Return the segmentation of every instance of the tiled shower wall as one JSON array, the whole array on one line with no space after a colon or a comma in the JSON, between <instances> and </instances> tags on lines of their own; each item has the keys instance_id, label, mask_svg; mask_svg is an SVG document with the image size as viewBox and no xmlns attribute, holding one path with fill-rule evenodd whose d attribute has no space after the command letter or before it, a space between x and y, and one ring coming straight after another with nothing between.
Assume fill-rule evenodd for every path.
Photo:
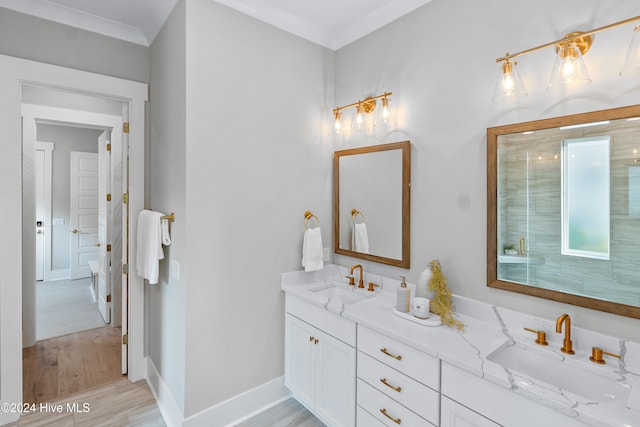
<instances>
[{"instance_id":1,"label":"tiled shower wall","mask_svg":"<svg viewBox=\"0 0 640 427\"><path fill-rule=\"evenodd\" d=\"M528 255L544 257L544 263L499 263L498 274L499 279L549 289L556 290L633 305L640 306L640 220L638 204L640 188L635 168L640 168L640 121L633 122L621 120L608 125L567 130L554 129L541 131L529 135L515 134L499 137L498 213L499 231L498 247L502 254L505 245L513 245L518 250L520 238L524 236ZM601 260L561 254L561 140L604 135L611 136L611 207L610 260Z\"/></svg>"}]
</instances>

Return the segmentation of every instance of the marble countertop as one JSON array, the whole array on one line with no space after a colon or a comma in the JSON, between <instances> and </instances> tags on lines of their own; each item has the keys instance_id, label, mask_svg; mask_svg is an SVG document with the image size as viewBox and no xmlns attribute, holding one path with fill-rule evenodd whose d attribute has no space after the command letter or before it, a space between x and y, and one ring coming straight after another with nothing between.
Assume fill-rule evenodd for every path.
<instances>
[{"instance_id":1,"label":"marble countertop","mask_svg":"<svg viewBox=\"0 0 640 427\"><path fill-rule=\"evenodd\" d=\"M347 267L327 264L323 270L315 272L296 271L282 274L282 290L397 340L493 383L594 426L640 426L640 344L586 330L573 326L571 332L575 355L566 355L560 351L564 334L555 334L555 320L542 319L485 303L454 295L454 310L457 318L465 324L463 332L446 325L431 327L415 323L395 315L392 310L396 303L396 290L401 281L365 273L365 285L372 281L380 286L373 292L351 288L346 285ZM543 382L538 379L504 367L488 359L495 350L510 345L514 345L550 356L571 366L611 380L622 393L617 399L589 399ZM362 294L362 301L344 305L340 300L311 290L334 286ZM621 355L620 359L606 357L606 365L597 365L588 360L593 346ZM524 331L525 327L530 329L547 331L548 347L535 345L536 334ZM416 285L409 284L412 298Z\"/></svg>"}]
</instances>

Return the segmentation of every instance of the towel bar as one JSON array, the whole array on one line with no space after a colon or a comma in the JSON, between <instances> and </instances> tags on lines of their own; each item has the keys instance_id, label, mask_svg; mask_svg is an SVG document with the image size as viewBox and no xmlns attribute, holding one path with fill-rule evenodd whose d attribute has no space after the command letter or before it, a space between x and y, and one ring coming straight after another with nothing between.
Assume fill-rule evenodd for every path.
<instances>
[{"instance_id":1,"label":"towel bar","mask_svg":"<svg viewBox=\"0 0 640 427\"><path fill-rule=\"evenodd\" d=\"M175 220L175 213L173 212L169 215L165 215L161 217L161 219L165 219L171 222L174 222ZM147 210L153 211L153 209L149 209Z\"/></svg>"}]
</instances>

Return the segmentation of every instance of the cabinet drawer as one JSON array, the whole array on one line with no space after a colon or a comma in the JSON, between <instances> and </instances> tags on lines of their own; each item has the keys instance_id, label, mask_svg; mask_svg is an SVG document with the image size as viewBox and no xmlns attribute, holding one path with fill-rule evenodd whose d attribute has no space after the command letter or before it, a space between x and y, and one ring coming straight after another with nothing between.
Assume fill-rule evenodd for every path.
<instances>
[{"instance_id":1,"label":"cabinet drawer","mask_svg":"<svg viewBox=\"0 0 640 427\"><path fill-rule=\"evenodd\" d=\"M358 325L358 340L357 349L380 361L394 368L439 392L440 378L440 365L438 359L423 353L393 339L373 331L365 327Z\"/></svg>"},{"instance_id":2,"label":"cabinet drawer","mask_svg":"<svg viewBox=\"0 0 640 427\"><path fill-rule=\"evenodd\" d=\"M365 410L359 406L357 408L357 421L356 425L359 427L385 427L385 424L379 421Z\"/></svg>"},{"instance_id":3,"label":"cabinet drawer","mask_svg":"<svg viewBox=\"0 0 640 427\"><path fill-rule=\"evenodd\" d=\"M375 418L380 421L385 425L391 427L403 426L416 427L431 427L435 426L402 405L372 387L359 378L357 384L358 405L364 409Z\"/></svg>"},{"instance_id":4,"label":"cabinet drawer","mask_svg":"<svg viewBox=\"0 0 640 427\"><path fill-rule=\"evenodd\" d=\"M351 346L355 348L356 340L356 323L352 321L330 312L320 307L289 294L285 294L285 304L286 312L291 314L318 328Z\"/></svg>"},{"instance_id":5,"label":"cabinet drawer","mask_svg":"<svg viewBox=\"0 0 640 427\"><path fill-rule=\"evenodd\" d=\"M422 417L437 425L439 422L439 393L392 368L380 362L361 352L358 352L358 360L357 369L359 378L366 382L371 386L405 406Z\"/></svg>"}]
</instances>

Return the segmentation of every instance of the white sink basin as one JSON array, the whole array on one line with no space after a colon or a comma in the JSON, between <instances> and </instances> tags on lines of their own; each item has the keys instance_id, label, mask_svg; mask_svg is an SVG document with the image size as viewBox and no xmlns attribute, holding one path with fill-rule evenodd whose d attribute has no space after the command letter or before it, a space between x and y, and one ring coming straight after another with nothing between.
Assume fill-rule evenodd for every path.
<instances>
[{"instance_id":1,"label":"white sink basin","mask_svg":"<svg viewBox=\"0 0 640 427\"><path fill-rule=\"evenodd\" d=\"M621 378L613 372L598 366L590 366L588 361L584 362L572 360L573 356L563 356L546 349L529 347L519 344L507 343L488 355L487 359L499 364L514 375L514 385L520 388L534 392L534 387L542 382L582 397L590 401L605 403L616 401L622 398L626 399L630 391L630 386L618 382ZM528 378L520 378L521 375Z\"/></svg>"},{"instance_id":2,"label":"white sink basin","mask_svg":"<svg viewBox=\"0 0 640 427\"><path fill-rule=\"evenodd\" d=\"M310 290L316 294L328 296L332 304L333 303L341 303L345 305L351 305L365 300L373 296L372 291L365 295L366 290L361 290L361 292L355 289L345 289L331 284L330 286L317 288Z\"/></svg>"}]
</instances>

